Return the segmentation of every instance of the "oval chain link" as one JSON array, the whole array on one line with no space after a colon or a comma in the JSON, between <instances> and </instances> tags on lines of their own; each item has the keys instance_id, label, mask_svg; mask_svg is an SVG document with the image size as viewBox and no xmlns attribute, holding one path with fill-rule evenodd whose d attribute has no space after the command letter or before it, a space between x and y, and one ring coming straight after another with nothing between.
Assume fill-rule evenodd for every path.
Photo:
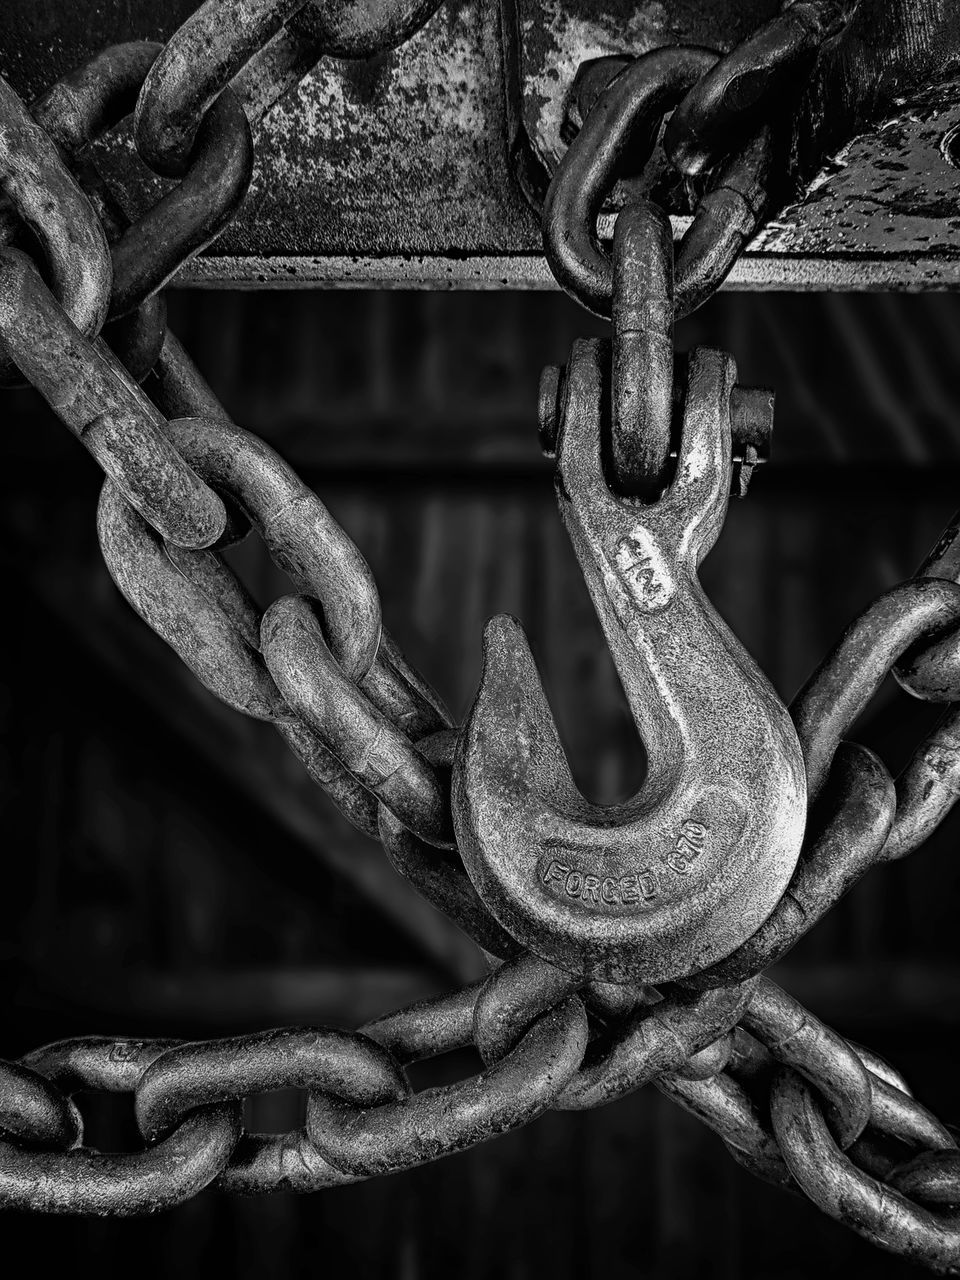
<instances>
[{"instance_id":1,"label":"oval chain link","mask_svg":"<svg viewBox=\"0 0 960 1280\"><path fill-rule=\"evenodd\" d=\"M693 218L677 249L675 308L678 319L698 308L719 288L766 215L778 183L777 138L789 128L792 111L824 47L841 34L857 9L856 0L796 0L728 54L683 45L654 50L631 60L619 55L591 60L580 69L580 125L551 181L541 214L545 254L556 279L583 307L609 318L614 290L611 260L600 246L597 219L617 180L640 171L652 153L664 120L663 151L676 170L689 180L709 175L708 185L695 204Z\"/></svg>"}]
</instances>

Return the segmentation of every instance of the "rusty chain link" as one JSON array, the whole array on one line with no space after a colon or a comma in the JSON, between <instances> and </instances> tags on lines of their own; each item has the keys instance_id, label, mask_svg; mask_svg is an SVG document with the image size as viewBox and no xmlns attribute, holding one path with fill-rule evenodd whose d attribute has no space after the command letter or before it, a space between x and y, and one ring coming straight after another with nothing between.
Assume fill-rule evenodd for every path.
<instances>
[{"instance_id":1,"label":"rusty chain link","mask_svg":"<svg viewBox=\"0 0 960 1280\"><path fill-rule=\"evenodd\" d=\"M617 180L640 172L654 149L667 115L662 147L677 172L690 182L707 176L706 186L695 186L693 217L678 246L674 307L680 318L704 303L720 286L767 213L780 182L778 152L794 106L822 49L842 32L856 9L855 0L795 0L729 54L683 45L657 49L633 59L611 56L594 59L580 67L566 123L575 134L554 176L543 208L543 238L546 257L559 284L589 310L609 318L614 295L612 263L600 244L597 219Z\"/></svg>"},{"instance_id":2,"label":"rusty chain link","mask_svg":"<svg viewBox=\"0 0 960 1280\"><path fill-rule=\"evenodd\" d=\"M737 949L700 971L654 987L583 980L524 949L489 911L455 848L449 784L459 735L443 705L383 631L379 593L361 553L316 496L266 443L235 426L167 327L158 289L229 222L247 188L253 159L250 127L322 53L361 58L406 40L436 9L436 0L392 0L372 17L368 5L296 0L206 0L164 47L141 42L109 48L55 86L28 111L0 78L0 374L16 371L37 389L105 471L97 527L106 564L120 591L212 693L240 712L269 721L354 824L380 840L392 865L492 957L485 980L371 1021L355 1033L312 1026L196 1043L80 1038L46 1046L0 1067L0 1204L48 1212L145 1213L176 1205L212 1183L236 1192L311 1191L431 1161L527 1123L549 1108L588 1109L651 1083L716 1129L737 1161L773 1183L803 1191L822 1209L878 1243L939 1269L960 1271L960 1154L950 1133L913 1100L903 1079L870 1051L844 1041L763 976L872 865L911 853L945 817L960 794L960 515L913 580L879 598L850 629L792 705L812 807L800 859L772 914ZM606 75L552 186L545 213L545 246L560 284L617 321L614 362L655 369L641 397L656 402L665 430L632 453L624 425L621 478L656 476L668 463L676 398L671 323L718 288L769 202L774 129L757 125L772 99L798 93L818 51L848 21L852 5L798 0L729 56L688 48L654 51ZM598 244L595 220L624 159L649 151L670 108L665 148L686 176L715 173L670 272L647 276L649 220L620 217L612 265ZM895 783L874 753L844 738L888 672L915 696L947 705L943 717ZM132 115L137 150L156 172L180 182L132 225L98 174L89 148L100 133ZM132 1094L144 1150L124 1156L87 1148L73 1094L91 1089ZM221 554L254 528L296 589L261 611ZM305 1126L282 1136L243 1132L241 1102L278 1087L307 1092ZM413 1061L474 1045L485 1068L467 1081L414 1094L403 1069ZM636 415L625 399L614 410L625 425ZM562 393L555 380L547 397L553 413Z\"/></svg>"},{"instance_id":3,"label":"rusty chain link","mask_svg":"<svg viewBox=\"0 0 960 1280\"><path fill-rule=\"evenodd\" d=\"M628 156L632 168L639 168L654 148L664 115L676 107L718 62L718 54L698 47L679 46L655 50L626 65L597 98L554 176L543 209L544 249L550 266L560 285L589 310L609 317L614 290L612 263L599 244L597 217ZM764 125L749 144L724 167L699 202L678 249L674 306L680 318L697 308L720 285L762 219L767 206L773 143L772 131Z\"/></svg>"},{"instance_id":4,"label":"rusty chain link","mask_svg":"<svg viewBox=\"0 0 960 1280\"><path fill-rule=\"evenodd\" d=\"M4 202L0 209L0 243L7 245L17 236L32 233L45 258L51 278L53 291L67 321L87 336L98 333L106 317L112 282L112 270L105 232L95 210L62 161L52 141L30 115L7 81L0 77L0 113L4 124L0 132L0 164ZM17 369L9 353L0 349L0 375L6 383Z\"/></svg>"}]
</instances>

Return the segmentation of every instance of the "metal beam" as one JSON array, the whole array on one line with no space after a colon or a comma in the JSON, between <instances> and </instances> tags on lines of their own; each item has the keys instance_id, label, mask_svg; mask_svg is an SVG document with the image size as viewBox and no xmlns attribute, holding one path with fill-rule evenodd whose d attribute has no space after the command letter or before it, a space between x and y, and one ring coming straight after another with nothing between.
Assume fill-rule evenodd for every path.
<instances>
[{"instance_id":1,"label":"metal beam","mask_svg":"<svg viewBox=\"0 0 960 1280\"><path fill-rule=\"evenodd\" d=\"M778 7L772 0L738 3L683 0L669 7L650 0L564 0L546 9L537 0L450 0L406 46L363 64L325 59L257 127L258 165L245 207L211 252L185 269L178 282L203 285L461 288L553 288L540 252L538 218L527 197L556 161L562 97L580 59L608 52L638 53L660 44L689 40L728 49ZM823 62L797 118L796 167L807 183L805 195L757 239L730 279L730 287L805 289L946 288L960 283L960 170L956 166L960 97L960 74L960 10L948 0L862 0L855 23ZM105 44L132 38L166 38L196 5L196 0L104 0L93 7L60 0L6 0L0 68L28 98ZM133 212L155 196L161 185L134 158L127 129L101 147L101 165Z\"/></svg>"}]
</instances>

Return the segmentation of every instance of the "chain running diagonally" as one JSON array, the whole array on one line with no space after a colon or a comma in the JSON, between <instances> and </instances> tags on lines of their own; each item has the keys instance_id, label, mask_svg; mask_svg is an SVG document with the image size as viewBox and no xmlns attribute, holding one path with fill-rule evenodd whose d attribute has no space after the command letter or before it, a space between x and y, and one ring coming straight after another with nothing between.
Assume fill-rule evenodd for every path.
<instances>
[{"instance_id":1,"label":"chain running diagonally","mask_svg":"<svg viewBox=\"0 0 960 1280\"><path fill-rule=\"evenodd\" d=\"M287 1028L200 1043L74 1037L0 1064L0 1204L41 1211L136 1215L176 1205L213 1183L237 1192L309 1191L418 1165L527 1123L549 1108L592 1109L651 1082L718 1132L737 1161L776 1184L801 1189L820 1207L876 1242L941 1270L960 1270L960 1149L887 1063L831 1031L763 976L871 866L912 853L948 813L960 790L960 515L913 580L883 595L850 629L792 706L814 805L799 865L776 910L749 940L711 968L659 990L582 982L522 949L489 913L463 868L453 840L448 779L458 733L437 695L407 663L383 627L378 591L361 553L319 500L265 442L235 426L167 327L160 287L227 224L243 198L254 161L250 127L322 54L360 58L402 42L429 19L438 0L392 0L380 9L302 0L206 0L164 47L144 42L107 48L27 108L0 79L0 375L26 378L105 471L97 525L106 564L122 594L214 694L242 713L270 721L320 785L360 829L379 838L392 865L491 956L491 974L474 985L384 1016L352 1032L322 1027ZM820 48L849 20L851 4L798 0L731 55L684 49L653 52L606 76L553 186L545 217L546 248L559 280L592 308L609 311L613 274L597 239L596 218L629 144L655 135L672 107L665 146L685 175L714 174L678 257L678 306L691 309L717 288L767 209L772 132L758 124L768 105L798 93ZM895 783L880 759L845 736L889 671L911 694L945 705L944 716ZM141 158L176 185L132 225L97 171L90 148L99 134L130 117ZM73 1095L87 1088L132 1094L144 1149L119 1156L85 1147ZM254 526L297 590L261 611L220 554ZM307 1092L305 1126L282 1136L243 1132L242 1100L281 1087ZM413 1094L404 1069L412 1061L474 1045L485 1063L480 1075L443 1088Z\"/></svg>"}]
</instances>

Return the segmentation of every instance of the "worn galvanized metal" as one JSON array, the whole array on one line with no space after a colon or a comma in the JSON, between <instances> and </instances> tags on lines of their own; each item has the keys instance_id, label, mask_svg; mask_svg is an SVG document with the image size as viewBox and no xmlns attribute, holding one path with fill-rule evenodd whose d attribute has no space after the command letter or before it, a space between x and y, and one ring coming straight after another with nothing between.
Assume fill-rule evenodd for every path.
<instances>
[{"instance_id":1,"label":"worn galvanized metal","mask_svg":"<svg viewBox=\"0 0 960 1280\"><path fill-rule=\"evenodd\" d=\"M523 631L512 618L495 619L487 628L481 689L463 731L453 786L458 844L469 873L492 913L515 937L561 967L591 979L655 982L685 976L727 955L767 918L793 873L803 832L806 790L800 750L786 713L759 672L706 602L696 580L696 568L719 534L731 487L729 398L735 375L732 362L716 352L696 352L691 361L679 455L672 483L658 500L642 505L611 494L603 475L601 427L610 378L603 344L583 342L571 355L558 453L557 489L561 510L648 755L648 774L638 797L610 812L587 804L572 781Z\"/></svg>"}]
</instances>

